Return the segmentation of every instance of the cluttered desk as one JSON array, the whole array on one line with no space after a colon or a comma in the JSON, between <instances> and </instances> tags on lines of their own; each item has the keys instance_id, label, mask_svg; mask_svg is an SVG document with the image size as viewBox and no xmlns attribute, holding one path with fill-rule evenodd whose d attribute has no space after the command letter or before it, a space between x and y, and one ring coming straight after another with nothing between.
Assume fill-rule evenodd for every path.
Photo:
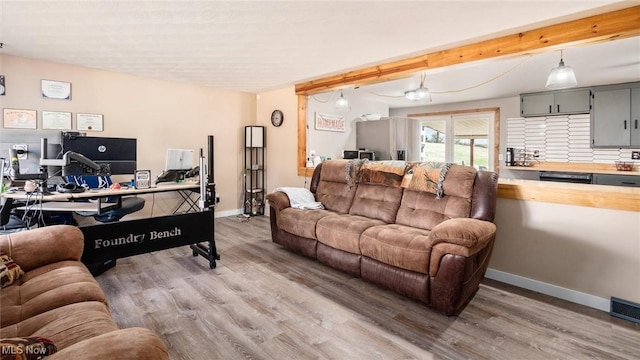
<instances>
[{"instance_id":1,"label":"cluttered desk","mask_svg":"<svg viewBox=\"0 0 640 360\"><path fill-rule=\"evenodd\" d=\"M214 230L215 185L213 181L213 136L209 136L208 163L201 149L198 168L191 168L194 159L183 156L185 151L168 151L167 166L180 166L177 178L158 177L155 184L151 184L148 171L142 171L143 176L135 178L131 183L111 183L110 173L137 173L135 161L135 139L93 138L72 134L70 138L62 133L63 155L53 159L47 159L47 141L43 139L40 161L42 172L20 177L16 154L13 150L10 157L14 178L21 187L10 187L2 193L4 204L1 211L11 207L10 211L25 214L32 213L42 220L42 214L48 212L72 212L85 216L92 216L101 223L79 226L85 236L85 245L82 260L95 276L115 265L115 259L189 244L194 256L204 256L209 262L209 267L214 269L219 258L215 247ZM144 206L144 199L137 195L172 192L180 195L179 204L170 215L119 221L124 215L141 210ZM128 146L133 152L133 160L113 161L109 164L94 161L80 153L65 149L65 140L69 144L85 147L87 152L98 149L94 157L100 158L114 145L120 149ZM61 166L63 171L55 171L54 176L62 172L64 181L53 186L48 182L54 177L49 175L46 169L54 166ZM45 226L49 224L40 223L35 226ZM3 175L5 167L0 163ZM192 175L188 180L185 174ZM105 145L109 141L115 142Z\"/></svg>"}]
</instances>

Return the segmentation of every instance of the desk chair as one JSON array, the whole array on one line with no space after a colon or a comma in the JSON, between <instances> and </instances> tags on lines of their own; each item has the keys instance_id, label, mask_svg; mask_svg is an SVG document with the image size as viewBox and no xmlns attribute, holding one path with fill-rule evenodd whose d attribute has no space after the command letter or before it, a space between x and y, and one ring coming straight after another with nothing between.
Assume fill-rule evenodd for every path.
<instances>
[{"instance_id":1,"label":"desk chair","mask_svg":"<svg viewBox=\"0 0 640 360\"><path fill-rule=\"evenodd\" d=\"M18 217L11 214L13 208L20 205L13 206L13 199L7 198L4 205L0 208L0 234L4 234L27 230L29 229L29 224L25 222Z\"/></svg>"},{"instance_id":2,"label":"desk chair","mask_svg":"<svg viewBox=\"0 0 640 360\"><path fill-rule=\"evenodd\" d=\"M92 212L75 212L78 214L85 217L91 216L97 221L105 223L118 221L124 216L140 210L144 207L145 203L144 199L133 196L120 198L121 206L115 209L106 211L99 214ZM82 176L67 176L65 179L67 183L79 185L85 184L91 188L105 188L111 186L112 182L110 176L101 176L86 175ZM118 201L117 196L107 198L106 202L114 202Z\"/></svg>"},{"instance_id":3,"label":"desk chair","mask_svg":"<svg viewBox=\"0 0 640 360\"><path fill-rule=\"evenodd\" d=\"M119 221L124 216L135 212L141 210L145 204L145 200L141 198L135 197L123 197L121 200L121 205L119 208L103 212L100 214L93 212L75 212L82 216L92 216L95 220L103 223L107 223Z\"/></svg>"}]
</instances>

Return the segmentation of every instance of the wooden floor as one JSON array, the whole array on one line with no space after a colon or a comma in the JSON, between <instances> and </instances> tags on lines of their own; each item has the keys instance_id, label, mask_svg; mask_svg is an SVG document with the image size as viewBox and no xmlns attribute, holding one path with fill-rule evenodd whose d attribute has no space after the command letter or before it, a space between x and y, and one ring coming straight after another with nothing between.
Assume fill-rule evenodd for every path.
<instances>
[{"instance_id":1,"label":"wooden floor","mask_svg":"<svg viewBox=\"0 0 640 360\"><path fill-rule=\"evenodd\" d=\"M163 338L172 359L484 359L636 359L640 356L640 325L611 317L605 313L492 281L486 280L473 300L458 317L446 317L421 304L288 251L271 242L267 217L256 217L247 222L230 217L216 219L216 242L221 258L216 269L210 270L203 257L192 257L188 246L118 260L118 266L96 277L107 294L114 317L121 327L140 326L150 328Z\"/></svg>"}]
</instances>

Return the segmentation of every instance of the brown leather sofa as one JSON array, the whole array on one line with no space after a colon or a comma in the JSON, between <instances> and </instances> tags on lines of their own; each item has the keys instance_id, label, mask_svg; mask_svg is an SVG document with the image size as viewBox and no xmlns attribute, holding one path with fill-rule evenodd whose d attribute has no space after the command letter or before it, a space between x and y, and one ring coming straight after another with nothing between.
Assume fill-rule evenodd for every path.
<instances>
[{"instance_id":1,"label":"brown leather sofa","mask_svg":"<svg viewBox=\"0 0 640 360\"><path fill-rule=\"evenodd\" d=\"M420 301L448 315L455 315L461 312L477 291L486 271L492 250L496 231L494 220L498 177L496 173L476 170L472 167L452 165L436 185L444 192L440 194L406 185L406 181L423 181L412 172L427 163L392 163L397 170L365 169L375 163L358 167L354 161L340 160L328 160L315 168L309 189L326 209L310 210L294 208L285 192L277 191L267 195L270 208L270 221L273 241L293 251Z\"/></svg>"},{"instance_id":2,"label":"brown leather sofa","mask_svg":"<svg viewBox=\"0 0 640 360\"><path fill-rule=\"evenodd\" d=\"M148 329L140 328L119 329L112 318L103 292L88 270L80 261L83 250L83 234L77 227L58 225L0 236L0 249L22 268L24 275L11 284L1 289L0 300L0 338L42 337L53 341L58 351L45 359L168 359L167 349L161 340Z\"/></svg>"}]
</instances>

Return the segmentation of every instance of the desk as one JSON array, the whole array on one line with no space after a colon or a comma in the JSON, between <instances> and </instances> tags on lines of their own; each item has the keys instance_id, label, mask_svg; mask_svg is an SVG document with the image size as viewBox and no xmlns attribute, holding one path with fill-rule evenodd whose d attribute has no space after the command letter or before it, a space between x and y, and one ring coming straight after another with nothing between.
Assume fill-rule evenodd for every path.
<instances>
[{"instance_id":1,"label":"desk","mask_svg":"<svg viewBox=\"0 0 640 360\"><path fill-rule=\"evenodd\" d=\"M198 190L200 186L195 183L181 183L159 186L145 189L123 188L117 190L111 189L93 189L78 193L63 193L53 192L45 194L37 193L25 193L24 191L6 192L2 194L3 197L26 202L25 206L18 208L20 210L27 211L78 211L89 212L94 211L99 214L104 211L118 207L119 204L104 203L103 199L110 197L116 197L121 198L122 196L166 192L178 192L183 200L174 211L175 214L181 206L185 203L189 205L189 211L195 211L197 208L197 203L190 198L190 193ZM96 199L96 202L85 202L92 199Z\"/></svg>"},{"instance_id":2,"label":"desk","mask_svg":"<svg viewBox=\"0 0 640 360\"><path fill-rule=\"evenodd\" d=\"M213 205L203 206L209 202L203 201L202 210L191 197L191 193L200 191L200 185L195 183L182 183L165 185L146 189L125 188L117 190L99 189L76 193L28 194L24 192L5 193L1 196L16 200L27 201L26 209L40 211L104 211L109 206L117 206L117 204L103 202L108 197L117 197L165 192L181 192L182 202L172 215L100 224L81 226L85 239L85 245L82 260L96 276L103 271L98 265L116 261L114 259L190 244L194 256L201 255L209 261L210 268L215 268L219 256L216 251L214 235L214 214ZM215 199L215 184L207 184L207 193ZM186 202L189 206L189 210L183 214L174 213ZM96 202L77 202L90 199L96 199ZM209 243L206 247L200 243Z\"/></svg>"}]
</instances>

